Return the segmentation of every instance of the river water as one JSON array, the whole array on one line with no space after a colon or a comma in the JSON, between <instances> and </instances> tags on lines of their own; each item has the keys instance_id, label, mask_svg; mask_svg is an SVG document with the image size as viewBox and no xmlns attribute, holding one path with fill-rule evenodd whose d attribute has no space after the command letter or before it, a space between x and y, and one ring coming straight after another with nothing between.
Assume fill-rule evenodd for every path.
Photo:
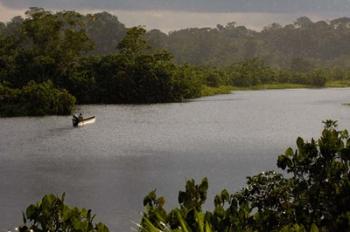
<instances>
[{"instance_id":1,"label":"river water","mask_svg":"<svg viewBox=\"0 0 350 232\"><path fill-rule=\"evenodd\" d=\"M186 103L147 105L115 105L81 106L78 110L88 115L97 115L97 123L81 128L71 128L71 117L13 118L0 120L0 232L13 228L21 222L21 213L28 205L37 201L44 195L50 193L60 194L65 192L67 203L81 207L91 208L97 216L97 220L107 224L112 231L131 231L140 218L143 198L148 192L157 189L158 194L167 197L167 207L175 207L178 191L184 188L185 180L193 177L198 181L207 176L209 180L209 196L207 207L212 208L213 195L225 188L232 192L238 190L244 185L246 176L253 175L262 171L276 169L276 158L289 146L293 147L298 136L306 138L317 137L322 129L321 121L329 118L339 120L340 128L350 128L350 107L342 104L350 101L350 89L301 89L291 90L241 91L233 94L202 98Z\"/></svg>"}]
</instances>

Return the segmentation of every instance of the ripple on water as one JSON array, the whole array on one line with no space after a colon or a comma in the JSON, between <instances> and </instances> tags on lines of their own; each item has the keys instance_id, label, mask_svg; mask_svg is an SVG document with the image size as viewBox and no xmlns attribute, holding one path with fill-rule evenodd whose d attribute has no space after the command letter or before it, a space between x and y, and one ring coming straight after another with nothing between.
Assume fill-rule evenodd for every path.
<instances>
[{"instance_id":1,"label":"ripple on water","mask_svg":"<svg viewBox=\"0 0 350 232\"><path fill-rule=\"evenodd\" d=\"M66 192L68 202L75 205L92 208L100 220L108 224L113 231L127 231L134 226L133 221L138 221L144 195L155 188L168 199L168 205L174 205L177 193L183 186L187 178L193 177L199 179L208 175L210 183L210 197L221 189L238 190L245 181L245 177L266 170L275 168L276 157L289 146L293 146L297 136L308 138L319 135L322 128L321 121L330 118L338 120L341 127L350 128L350 107L342 104L350 101L350 89L300 89L292 90L243 91L228 95L223 95L198 99L185 103L128 106L118 105L81 106L79 110L88 115L97 115L97 123L81 128L71 128L71 117L13 118L0 120L0 213L2 217L0 228L13 228L21 221L21 211L29 204L37 200L44 194Z\"/></svg>"}]
</instances>

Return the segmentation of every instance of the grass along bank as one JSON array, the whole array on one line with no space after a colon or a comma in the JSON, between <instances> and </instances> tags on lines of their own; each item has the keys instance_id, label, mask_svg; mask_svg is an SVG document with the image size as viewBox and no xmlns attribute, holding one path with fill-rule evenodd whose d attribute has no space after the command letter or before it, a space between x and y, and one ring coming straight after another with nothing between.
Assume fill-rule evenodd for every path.
<instances>
[{"instance_id":1,"label":"grass along bank","mask_svg":"<svg viewBox=\"0 0 350 232\"><path fill-rule=\"evenodd\" d=\"M302 84L284 83L272 83L270 84L262 84L246 87L239 87L235 86L231 88L234 90L258 90L275 89L288 89L307 88L316 88L309 85Z\"/></svg>"},{"instance_id":2,"label":"grass along bank","mask_svg":"<svg viewBox=\"0 0 350 232\"><path fill-rule=\"evenodd\" d=\"M330 81L326 82L326 83L325 87L330 88L343 88L350 87L350 80L336 80L334 81Z\"/></svg>"},{"instance_id":3,"label":"grass along bank","mask_svg":"<svg viewBox=\"0 0 350 232\"><path fill-rule=\"evenodd\" d=\"M222 94L229 94L233 92L234 87L230 86L226 86L212 87L204 85L203 84L201 91L201 97L217 95Z\"/></svg>"},{"instance_id":4,"label":"grass along bank","mask_svg":"<svg viewBox=\"0 0 350 232\"><path fill-rule=\"evenodd\" d=\"M240 87L234 86L230 89L233 91L238 90L259 90L278 89L291 89L310 88L345 88L350 87L350 81L346 80L342 80L342 81L337 80L335 81L327 81L324 87L317 87L309 85L304 84L284 83L276 83L266 84L262 84L246 87Z\"/></svg>"}]
</instances>

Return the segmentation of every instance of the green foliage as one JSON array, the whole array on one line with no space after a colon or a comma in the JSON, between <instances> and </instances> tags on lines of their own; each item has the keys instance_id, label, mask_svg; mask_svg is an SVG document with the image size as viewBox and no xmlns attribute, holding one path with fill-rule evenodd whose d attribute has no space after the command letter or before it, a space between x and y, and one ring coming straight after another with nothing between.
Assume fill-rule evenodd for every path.
<instances>
[{"instance_id":1,"label":"green foliage","mask_svg":"<svg viewBox=\"0 0 350 232\"><path fill-rule=\"evenodd\" d=\"M158 231L216 231L220 232L243 231L309 232L328 231L350 231L350 137L346 130L341 131L337 130L337 121L327 120L321 136L318 140L305 141L301 138L296 139L297 149L288 148L285 153L278 157L277 166L291 174L285 176L272 171L264 172L252 177L248 177L247 186L240 191L230 195L226 189L215 196L214 203L215 208L212 212L202 210L202 206L205 202L208 184L205 178L200 185L196 185L193 179L187 182L185 191L179 191L179 199L180 208L175 208L168 213L163 209L164 198L157 198L155 191L144 199L152 198L154 203L161 199L161 204L152 203L148 200L144 202L145 209L139 230L143 232Z\"/></svg>"},{"instance_id":2,"label":"green foliage","mask_svg":"<svg viewBox=\"0 0 350 232\"><path fill-rule=\"evenodd\" d=\"M22 89L14 89L9 87L4 84L0 84L0 116L30 116L55 115L67 115L71 114L75 104L75 98L71 95L65 90L60 90L54 87L53 83L49 81L38 84L33 81L24 86Z\"/></svg>"},{"instance_id":3,"label":"green foliage","mask_svg":"<svg viewBox=\"0 0 350 232\"><path fill-rule=\"evenodd\" d=\"M293 70L283 69L277 69L266 65L262 60L255 58L238 63L226 68L226 72L228 76L229 83L233 86L242 87L259 88L259 86L268 85L274 84L274 85L278 86L278 84L292 84L303 85L307 87L325 87L327 80L332 80L332 75L329 70L313 69L303 72Z\"/></svg>"},{"instance_id":4,"label":"green foliage","mask_svg":"<svg viewBox=\"0 0 350 232\"><path fill-rule=\"evenodd\" d=\"M156 49L165 49L174 55L177 63L182 64L218 66L222 67L256 57L262 58L268 65L281 68L289 68L294 72L308 72L317 67L349 67L349 61L350 48L347 42L350 33L348 18L340 18L329 21L322 21L314 22L307 18L303 17L298 19L293 23L283 26L276 23L267 26L260 32L254 31L230 21L225 25L219 25L215 28L193 28L174 31L167 34L157 30L152 30L146 33L145 39ZM77 16L89 38L95 45L95 49L91 50L88 54L99 55L110 55L116 52L119 43L127 33L127 28L114 16L106 12ZM7 34L15 32L24 19L17 17L7 25L0 25L0 32Z\"/></svg>"},{"instance_id":5,"label":"green foliage","mask_svg":"<svg viewBox=\"0 0 350 232\"><path fill-rule=\"evenodd\" d=\"M326 82L326 77L324 73L320 70L315 70L311 72L308 77L308 80L312 86L321 87L325 86Z\"/></svg>"},{"instance_id":6,"label":"green foliage","mask_svg":"<svg viewBox=\"0 0 350 232\"><path fill-rule=\"evenodd\" d=\"M201 208L206 199L208 185L208 181L205 177L200 184L196 185L193 179L187 182L185 191L180 191L178 200L180 205L180 208L173 209L168 215L163 207L165 202L164 197L157 197L155 191L150 192L145 198L144 201L145 213L140 225L140 231L183 231L190 232L194 231L211 232L211 226L206 215L201 212Z\"/></svg>"},{"instance_id":7,"label":"green foliage","mask_svg":"<svg viewBox=\"0 0 350 232\"><path fill-rule=\"evenodd\" d=\"M209 87L205 85L203 87L202 85L201 96L209 96L221 94L228 94L232 93L233 87L231 86L227 86L213 87Z\"/></svg>"},{"instance_id":8,"label":"green foliage","mask_svg":"<svg viewBox=\"0 0 350 232\"><path fill-rule=\"evenodd\" d=\"M85 26L86 33L90 39L94 42L95 46L94 49L89 52L89 54L98 55L110 55L116 52L118 44L122 40L125 35L127 30L124 24L119 21L117 17L106 12L100 12L102 13L91 14L85 15L87 16L82 16L82 20Z\"/></svg>"},{"instance_id":9,"label":"green foliage","mask_svg":"<svg viewBox=\"0 0 350 232\"><path fill-rule=\"evenodd\" d=\"M41 201L28 207L23 215L24 225L18 228L20 232L28 232L32 231L39 232L55 231L68 232L108 232L109 230L106 225L100 223L96 224L93 222L95 216L91 214L91 210L81 209L75 207L71 207L64 204L64 194L60 197L53 195L47 195L43 197Z\"/></svg>"},{"instance_id":10,"label":"green foliage","mask_svg":"<svg viewBox=\"0 0 350 232\"><path fill-rule=\"evenodd\" d=\"M234 86L242 86L244 87L258 85L264 83L271 82L269 83L274 82L274 78L275 74L274 71L264 64L261 60L257 59L251 59L253 60L248 60L244 62L236 64L231 67L230 67L228 72L230 77L231 84Z\"/></svg>"},{"instance_id":11,"label":"green foliage","mask_svg":"<svg viewBox=\"0 0 350 232\"><path fill-rule=\"evenodd\" d=\"M233 22L223 25L219 25L215 28L193 28L174 31L168 34L149 32L149 40L158 45L157 48L165 48L171 52L179 63L189 63L195 65L227 66L246 59L251 59L255 57L261 57L268 64L275 67L284 68L290 68L294 71L299 72L309 72L316 66L325 66L329 67L336 66L341 67L345 65L349 67L349 61L350 48L347 43L347 39L350 33L349 26L349 19L345 17L336 19L329 21L322 21L314 22L305 17L301 17L293 23L283 26L276 23L266 26L263 30L259 32L248 29Z\"/></svg>"},{"instance_id":12,"label":"green foliage","mask_svg":"<svg viewBox=\"0 0 350 232\"><path fill-rule=\"evenodd\" d=\"M314 223L326 228L330 231L340 231L340 225L336 222L344 217L349 211L350 200L349 195L350 186L349 173L350 141L349 136L347 131L336 131L337 122L328 120L324 122L325 126L321 138L316 141L306 142L302 139L298 137L297 144L297 149L294 153L291 149L287 150L285 154L280 156L278 160L278 166L284 170L293 174L293 187L300 192L295 197L296 219L303 224L308 225Z\"/></svg>"},{"instance_id":13,"label":"green foliage","mask_svg":"<svg viewBox=\"0 0 350 232\"><path fill-rule=\"evenodd\" d=\"M64 11L55 13L39 8L30 8L26 13L25 18L16 17L8 24L0 23L0 82L5 82L14 88L23 89L31 80L40 83L51 80L57 88L65 89L76 98L78 103L150 103L177 102L197 97L230 92L231 87L252 89L290 87L348 86L350 81L350 71L346 65L347 55L340 49L335 47L323 36L337 32L341 35L335 39L348 38L347 20L338 19L329 23L319 22L315 23L306 18L300 18L293 24L284 27L274 24L260 32L255 32L231 22L224 26L219 25L215 28L187 29L165 34L158 30L146 31L142 26L126 28L117 18L105 12L94 14L82 15L73 11ZM315 48L316 34L321 35L320 40L325 46L332 46L342 61L342 65L335 66L323 50ZM326 68L319 68L321 63L318 59L327 59ZM33 115L44 114L47 107L42 112L30 113ZM3 106L7 111L14 107ZM18 113L7 113L11 115L25 115ZM57 110L68 112L70 109ZM16 108L27 108L24 105ZM344 40L340 46L345 46ZM302 44L299 39L303 38Z\"/></svg>"},{"instance_id":14,"label":"green foliage","mask_svg":"<svg viewBox=\"0 0 350 232\"><path fill-rule=\"evenodd\" d=\"M134 56L142 54L143 52L149 48L149 46L146 41L145 38L146 30L142 27L133 27L128 30L125 37L121 40L117 47L120 51L123 54L127 56Z\"/></svg>"},{"instance_id":15,"label":"green foliage","mask_svg":"<svg viewBox=\"0 0 350 232\"><path fill-rule=\"evenodd\" d=\"M186 65L177 68L175 75L175 81L176 87L175 89L180 93L179 96L182 99L187 99L199 97L201 96L202 84L200 71L190 66Z\"/></svg>"},{"instance_id":16,"label":"green foliage","mask_svg":"<svg viewBox=\"0 0 350 232\"><path fill-rule=\"evenodd\" d=\"M27 18L20 24L18 32L15 35L9 34L0 41L0 59L4 64L5 69L2 73L1 79L11 82L15 87L22 87L31 80L38 82L45 81L51 79L59 86L64 87L65 81L71 69L76 63L81 55L92 48L92 44L82 27L79 14L74 12L61 12L53 14L40 8L31 8L26 14Z\"/></svg>"},{"instance_id":17,"label":"green foliage","mask_svg":"<svg viewBox=\"0 0 350 232\"><path fill-rule=\"evenodd\" d=\"M66 89L77 98L78 103L155 103L181 101L186 98L200 97L202 83L188 67L176 67L169 52L152 50L145 39L146 30L141 27L135 27L128 29L123 39L117 45L119 52L101 57L95 56L81 56L92 48L86 32L96 30L96 24L102 24L105 20L114 22L116 21L107 14L83 16L74 12L59 12L54 14L39 8L32 8L26 13L27 17L18 25L19 29L16 36L9 34L0 40L0 81L7 81L12 87L23 88L29 81L43 82L50 80L60 88ZM3 113L3 115L37 115L50 114L55 111L52 107L57 105L48 103L54 101L48 99L44 100L45 96L54 96L49 94L44 94L43 96L31 97L36 101L43 100L38 111L32 112L28 111L26 105L30 104L13 98L16 106L20 103L24 104L16 109L25 108L15 112ZM72 110L59 109L61 115ZM65 95L61 95L62 100L70 101ZM12 105L5 108L15 109ZM92 28L87 25L93 24Z\"/></svg>"},{"instance_id":18,"label":"green foliage","mask_svg":"<svg viewBox=\"0 0 350 232\"><path fill-rule=\"evenodd\" d=\"M70 83L67 89L77 97L79 102L86 103L152 103L182 101L182 99L200 96L201 85L190 72L189 68L176 66L172 61L172 57L168 52L151 50L144 38L145 34L145 30L139 27L135 27L128 30L126 37L118 44L119 53L102 57L95 57L85 58L81 60L80 66L76 68L74 75L69 79Z\"/></svg>"}]
</instances>

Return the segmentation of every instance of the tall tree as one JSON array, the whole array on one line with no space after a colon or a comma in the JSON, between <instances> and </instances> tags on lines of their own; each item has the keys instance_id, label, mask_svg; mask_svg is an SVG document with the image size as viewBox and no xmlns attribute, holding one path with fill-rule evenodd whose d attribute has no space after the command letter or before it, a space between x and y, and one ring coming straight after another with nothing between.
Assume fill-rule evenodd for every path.
<instances>
[{"instance_id":1,"label":"tall tree","mask_svg":"<svg viewBox=\"0 0 350 232\"><path fill-rule=\"evenodd\" d=\"M1 43L0 56L4 58L10 70L7 80L17 86L22 86L30 80L40 81L39 82L51 79L57 84L64 85L65 80L72 67L77 63L81 56L92 48L92 43L87 36L82 25L79 21L81 15L77 13L68 11L54 14L41 8L31 8L26 14L26 18L20 25L20 34L15 36L10 34L4 38L5 42Z\"/></svg>"}]
</instances>

